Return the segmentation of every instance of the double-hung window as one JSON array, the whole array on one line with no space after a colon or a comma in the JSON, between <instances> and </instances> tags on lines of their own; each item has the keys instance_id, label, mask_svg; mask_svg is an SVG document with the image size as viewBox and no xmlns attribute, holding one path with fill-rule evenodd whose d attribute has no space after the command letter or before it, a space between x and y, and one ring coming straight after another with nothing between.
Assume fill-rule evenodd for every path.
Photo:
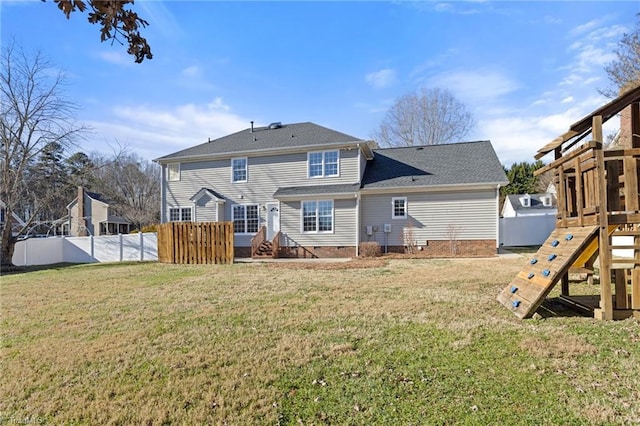
<instances>
[{"instance_id":1,"label":"double-hung window","mask_svg":"<svg viewBox=\"0 0 640 426\"><path fill-rule=\"evenodd\" d=\"M178 207L176 208L169 208L169 221L174 222L188 222L192 221L192 207Z\"/></svg>"},{"instance_id":2,"label":"double-hung window","mask_svg":"<svg viewBox=\"0 0 640 426\"><path fill-rule=\"evenodd\" d=\"M407 197L392 197L392 219L407 219Z\"/></svg>"},{"instance_id":3,"label":"double-hung window","mask_svg":"<svg viewBox=\"0 0 640 426\"><path fill-rule=\"evenodd\" d=\"M333 151L313 152L308 153L308 175L310 178L321 177L330 177L339 175L339 153L338 149Z\"/></svg>"},{"instance_id":4,"label":"double-hung window","mask_svg":"<svg viewBox=\"0 0 640 426\"><path fill-rule=\"evenodd\" d=\"M329 232L333 232L333 200L322 200L320 201L302 201L302 232L308 233Z\"/></svg>"},{"instance_id":5,"label":"double-hung window","mask_svg":"<svg viewBox=\"0 0 640 426\"><path fill-rule=\"evenodd\" d=\"M233 212L234 232L243 234L250 233L254 233L258 232L259 226L258 204L250 204L248 205L233 205Z\"/></svg>"},{"instance_id":6,"label":"double-hung window","mask_svg":"<svg viewBox=\"0 0 640 426\"><path fill-rule=\"evenodd\" d=\"M248 178L247 161L247 157L243 158L235 158L231 160L232 178L232 182L236 183L237 182L247 182Z\"/></svg>"},{"instance_id":7,"label":"double-hung window","mask_svg":"<svg viewBox=\"0 0 640 426\"><path fill-rule=\"evenodd\" d=\"M167 181L180 181L180 163L170 163L168 164L167 165Z\"/></svg>"}]
</instances>

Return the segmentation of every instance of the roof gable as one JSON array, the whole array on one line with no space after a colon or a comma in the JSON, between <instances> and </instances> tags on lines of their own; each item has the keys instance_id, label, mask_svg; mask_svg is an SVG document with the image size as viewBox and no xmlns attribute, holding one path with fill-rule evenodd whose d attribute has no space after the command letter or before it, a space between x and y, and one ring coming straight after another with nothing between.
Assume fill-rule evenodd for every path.
<instances>
[{"instance_id":1,"label":"roof gable","mask_svg":"<svg viewBox=\"0 0 640 426\"><path fill-rule=\"evenodd\" d=\"M206 156L226 155L230 156L242 153L255 152L283 149L291 149L307 147L346 144L351 143L356 144L365 142L364 140L309 122L286 124L277 126L255 127L252 132L250 128L186 149L161 157L154 161L164 163L174 160Z\"/></svg>"},{"instance_id":2,"label":"roof gable","mask_svg":"<svg viewBox=\"0 0 640 426\"><path fill-rule=\"evenodd\" d=\"M210 189L202 187L196 194L194 194L189 201L196 202L206 195L210 197L211 200L217 203L224 203L225 201L224 197L218 193Z\"/></svg>"},{"instance_id":3,"label":"roof gable","mask_svg":"<svg viewBox=\"0 0 640 426\"><path fill-rule=\"evenodd\" d=\"M413 147L391 148L374 150L374 159L368 162L361 186L366 189L394 187L409 187L474 184L507 184L508 180L493 148L489 141L470 142Z\"/></svg>"}]
</instances>

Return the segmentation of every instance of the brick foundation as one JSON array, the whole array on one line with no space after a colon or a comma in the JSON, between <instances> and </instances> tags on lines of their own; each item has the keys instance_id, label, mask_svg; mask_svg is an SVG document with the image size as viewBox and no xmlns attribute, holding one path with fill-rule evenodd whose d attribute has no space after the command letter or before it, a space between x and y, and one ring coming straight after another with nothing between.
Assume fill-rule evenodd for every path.
<instances>
[{"instance_id":1,"label":"brick foundation","mask_svg":"<svg viewBox=\"0 0 640 426\"><path fill-rule=\"evenodd\" d=\"M496 240L460 240L455 242L455 247L452 247L451 241L447 240L428 240L425 244L421 246L423 250L419 250L411 256L418 257L427 257L431 258L436 257L440 258L453 257L488 257L495 256L497 252L496 244ZM407 249L403 246L387 246L387 253L400 253L405 254ZM381 246L382 252L384 255L384 246Z\"/></svg>"},{"instance_id":2,"label":"brick foundation","mask_svg":"<svg viewBox=\"0 0 640 426\"><path fill-rule=\"evenodd\" d=\"M448 240L429 240L411 257L439 257L443 258L450 257L488 257L495 256L497 251L495 240L460 240L455 243L455 252L452 251L452 243ZM338 258L355 257L356 253L355 247L338 247L324 246L322 247L281 247L280 252L280 258ZM234 256L240 258L247 257L251 257L251 251L250 247L234 247ZM394 253L405 254L406 250L404 246L387 246L387 253ZM382 255L384 254L385 246L381 246Z\"/></svg>"},{"instance_id":3,"label":"brick foundation","mask_svg":"<svg viewBox=\"0 0 640 426\"><path fill-rule=\"evenodd\" d=\"M355 247L347 247L324 246L320 247L281 247L280 252L280 258L342 258L355 257L356 253Z\"/></svg>"}]
</instances>

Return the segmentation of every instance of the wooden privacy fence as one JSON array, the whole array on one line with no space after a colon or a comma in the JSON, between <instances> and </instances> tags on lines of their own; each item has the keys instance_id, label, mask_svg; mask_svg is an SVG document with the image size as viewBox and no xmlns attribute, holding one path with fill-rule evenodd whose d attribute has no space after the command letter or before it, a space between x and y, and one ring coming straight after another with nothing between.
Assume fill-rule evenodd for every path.
<instances>
[{"instance_id":1,"label":"wooden privacy fence","mask_svg":"<svg viewBox=\"0 0 640 426\"><path fill-rule=\"evenodd\" d=\"M234 231L232 222L171 222L163 224L158 227L158 261L165 263L190 264L231 264L234 260Z\"/></svg>"}]
</instances>

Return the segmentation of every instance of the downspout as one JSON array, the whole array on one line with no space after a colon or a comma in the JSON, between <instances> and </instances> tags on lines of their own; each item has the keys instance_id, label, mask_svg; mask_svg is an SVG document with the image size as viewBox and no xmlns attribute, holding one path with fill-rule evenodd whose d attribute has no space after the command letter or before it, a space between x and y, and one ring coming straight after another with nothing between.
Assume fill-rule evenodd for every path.
<instances>
[{"instance_id":1,"label":"downspout","mask_svg":"<svg viewBox=\"0 0 640 426\"><path fill-rule=\"evenodd\" d=\"M496 188L496 253L500 252L499 251L500 243L500 219L499 200L500 198L499 194L500 184L498 184Z\"/></svg>"},{"instance_id":2,"label":"downspout","mask_svg":"<svg viewBox=\"0 0 640 426\"><path fill-rule=\"evenodd\" d=\"M160 178L161 182L161 207L160 205L161 214L160 223L166 223L166 189L165 185L166 179L165 180L166 174L166 170L167 166L162 164L161 169L161 174Z\"/></svg>"},{"instance_id":3,"label":"downspout","mask_svg":"<svg viewBox=\"0 0 640 426\"><path fill-rule=\"evenodd\" d=\"M361 218L360 209L360 194L359 192L355 194L356 198L356 215L357 213L356 222L356 244L355 249L356 257L360 256L359 255L359 251L360 231L360 222Z\"/></svg>"}]
</instances>

